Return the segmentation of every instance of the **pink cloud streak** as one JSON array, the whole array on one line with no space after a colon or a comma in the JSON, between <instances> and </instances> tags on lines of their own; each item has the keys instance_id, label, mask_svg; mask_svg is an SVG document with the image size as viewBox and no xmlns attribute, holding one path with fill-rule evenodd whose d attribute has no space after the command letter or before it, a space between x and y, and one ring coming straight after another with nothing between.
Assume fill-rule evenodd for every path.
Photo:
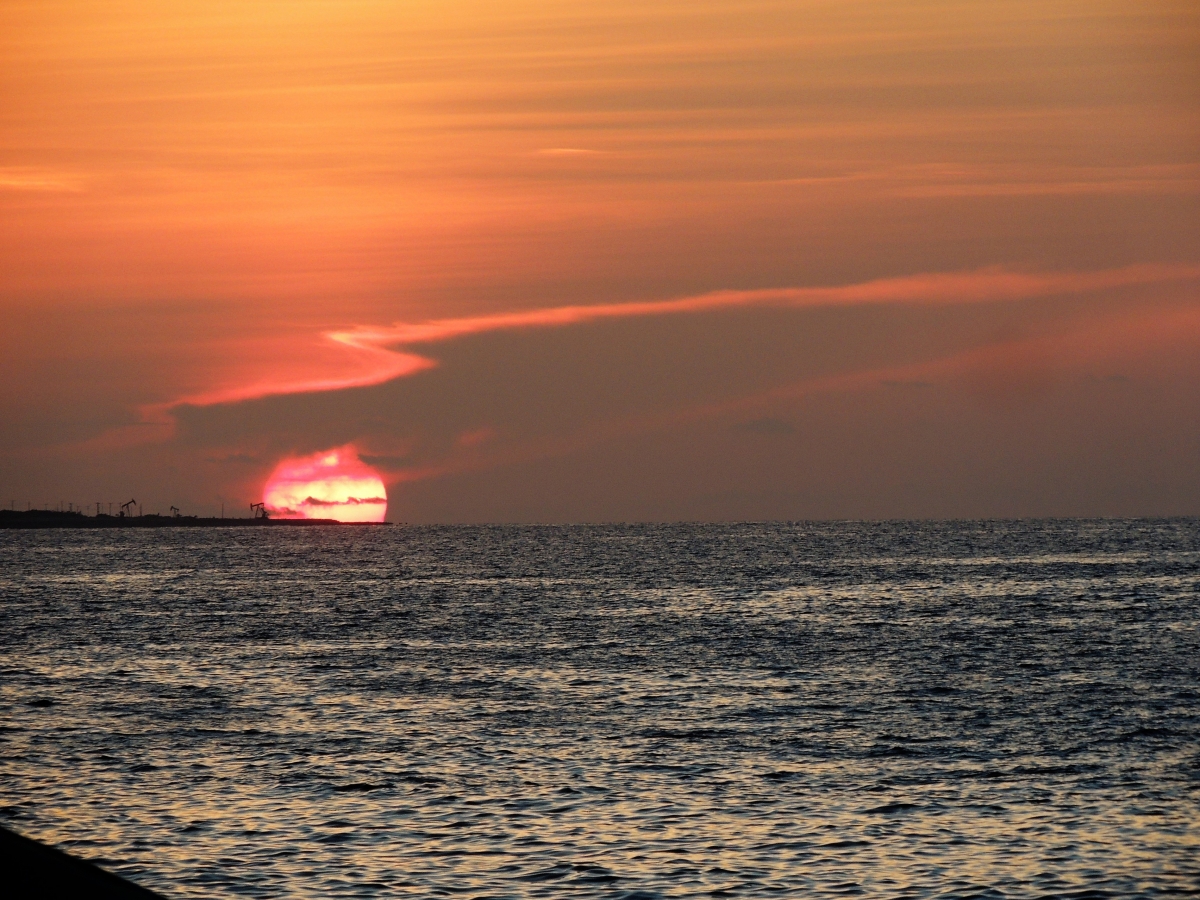
<instances>
[{"instance_id":1,"label":"pink cloud streak","mask_svg":"<svg viewBox=\"0 0 1200 900\"><path fill-rule=\"evenodd\" d=\"M378 384L407 376L436 365L436 361L416 355L394 351L364 339L352 332L325 332L322 337L340 347L354 352L353 357L346 357L341 362L341 371L334 375L274 379L268 375L245 384L218 388L189 395L169 404L168 408L182 405L205 406L245 401L270 396L341 390Z\"/></svg>"},{"instance_id":2,"label":"pink cloud streak","mask_svg":"<svg viewBox=\"0 0 1200 900\"><path fill-rule=\"evenodd\" d=\"M242 384L191 394L168 405L204 406L245 401L269 396L339 390L377 385L437 366L436 360L392 348L433 344L471 335L506 330L560 327L612 319L681 314L751 306L818 307L888 304L941 305L1009 301L1200 278L1200 265L1136 265L1086 272L1021 273L992 268L966 272L917 274L839 286L725 290L669 300L551 307L480 316L440 319L386 326L364 326L322 333L325 344L347 351L333 363L333 372L295 377L265 375Z\"/></svg>"}]
</instances>

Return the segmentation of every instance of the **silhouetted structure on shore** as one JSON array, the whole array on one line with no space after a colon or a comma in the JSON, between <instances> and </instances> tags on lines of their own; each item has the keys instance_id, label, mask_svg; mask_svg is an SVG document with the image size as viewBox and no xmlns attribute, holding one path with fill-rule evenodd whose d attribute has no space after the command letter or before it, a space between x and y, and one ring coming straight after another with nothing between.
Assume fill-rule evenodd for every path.
<instances>
[{"instance_id":1,"label":"silhouetted structure on shore","mask_svg":"<svg viewBox=\"0 0 1200 900\"><path fill-rule=\"evenodd\" d=\"M378 524L388 523L345 523L332 519L272 519L260 511L252 518L228 518L184 516L175 512L171 515L150 514L144 515L110 515L103 513L91 516L78 511L62 511L38 509L14 510L0 510L0 529L91 528L235 527L276 527Z\"/></svg>"}]
</instances>

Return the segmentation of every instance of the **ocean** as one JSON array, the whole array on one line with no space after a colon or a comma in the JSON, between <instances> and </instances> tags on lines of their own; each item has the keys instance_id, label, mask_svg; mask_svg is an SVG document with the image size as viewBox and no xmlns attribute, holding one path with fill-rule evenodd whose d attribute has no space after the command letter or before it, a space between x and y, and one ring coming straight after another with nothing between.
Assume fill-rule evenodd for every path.
<instances>
[{"instance_id":1,"label":"ocean","mask_svg":"<svg viewBox=\"0 0 1200 900\"><path fill-rule=\"evenodd\" d=\"M1200 894L1200 519L514 527L382 527L21 531L0 533L0 824L99 863L169 897L1005 897L1156 897Z\"/></svg>"}]
</instances>

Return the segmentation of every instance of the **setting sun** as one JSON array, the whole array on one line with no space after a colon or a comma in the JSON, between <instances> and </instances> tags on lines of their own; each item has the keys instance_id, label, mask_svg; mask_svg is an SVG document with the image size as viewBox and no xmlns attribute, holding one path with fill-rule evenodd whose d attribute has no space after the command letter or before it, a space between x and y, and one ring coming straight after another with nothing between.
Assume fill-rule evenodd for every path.
<instances>
[{"instance_id":1,"label":"setting sun","mask_svg":"<svg viewBox=\"0 0 1200 900\"><path fill-rule=\"evenodd\" d=\"M379 475L359 459L354 446L346 446L303 457L286 458L277 465L264 487L263 503L273 518L335 519L344 522L381 522L385 519L387 507L386 489Z\"/></svg>"}]
</instances>

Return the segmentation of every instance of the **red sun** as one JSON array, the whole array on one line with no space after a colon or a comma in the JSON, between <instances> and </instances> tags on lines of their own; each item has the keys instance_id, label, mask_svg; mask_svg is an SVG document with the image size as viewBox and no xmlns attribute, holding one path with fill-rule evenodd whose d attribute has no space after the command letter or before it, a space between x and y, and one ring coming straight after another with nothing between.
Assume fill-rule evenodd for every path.
<instances>
[{"instance_id":1,"label":"red sun","mask_svg":"<svg viewBox=\"0 0 1200 900\"><path fill-rule=\"evenodd\" d=\"M264 488L263 503L273 518L308 518L333 519L344 522L381 522L385 520L387 505L386 489L379 475L359 459L353 444L307 456L283 459L268 478Z\"/></svg>"}]
</instances>

